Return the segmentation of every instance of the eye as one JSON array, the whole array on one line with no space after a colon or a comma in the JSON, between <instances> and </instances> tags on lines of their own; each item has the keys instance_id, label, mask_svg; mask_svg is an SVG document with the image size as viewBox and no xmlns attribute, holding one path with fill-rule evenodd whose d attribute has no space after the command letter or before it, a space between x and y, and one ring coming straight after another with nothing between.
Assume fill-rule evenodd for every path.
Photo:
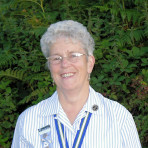
<instances>
[{"instance_id":1,"label":"eye","mask_svg":"<svg viewBox=\"0 0 148 148\"><path fill-rule=\"evenodd\" d=\"M51 56L50 59L52 61L60 61L62 58L63 57L57 56Z\"/></svg>"},{"instance_id":2,"label":"eye","mask_svg":"<svg viewBox=\"0 0 148 148\"><path fill-rule=\"evenodd\" d=\"M79 53L73 53L69 56L72 58L79 57Z\"/></svg>"}]
</instances>

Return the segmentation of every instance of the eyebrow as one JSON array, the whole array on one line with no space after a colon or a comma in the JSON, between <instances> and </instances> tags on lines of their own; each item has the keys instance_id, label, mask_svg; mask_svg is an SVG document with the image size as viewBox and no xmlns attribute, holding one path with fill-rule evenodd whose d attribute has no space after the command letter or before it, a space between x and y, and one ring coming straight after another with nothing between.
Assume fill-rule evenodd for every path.
<instances>
[{"instance_id":1,"label":"eyebrow","mask_svg":"<svg viewBox=\"0 0 148 148\"><path fill-rule=\"evenodd\" d=\"M53 56L62 56L58 54L54 54L52 55L51 55L48 57Z\"/></svg>"},{"instance_id":2,"label":"eyebrow","mask_svg":"<svg viewBox=\"0 0 148 148\"><path fill-rule=\"evenodd\" d=\"M49 56L57 56L55 55L59 56L63 56L61 54L55 53ZM68 54L75 53L81 53L78 51L72 51L68 52Z\"/></svg>"}]
</instances>

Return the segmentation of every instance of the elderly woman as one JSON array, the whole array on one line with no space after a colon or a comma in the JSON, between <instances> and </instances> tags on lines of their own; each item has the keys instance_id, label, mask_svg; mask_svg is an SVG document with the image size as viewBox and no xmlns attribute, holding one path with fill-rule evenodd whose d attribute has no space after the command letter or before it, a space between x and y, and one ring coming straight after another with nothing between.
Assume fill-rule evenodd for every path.
<instances>
[{"instance_id":1,"label":"elderly woman","mask_svg":"<svg viewBox=\"0 0 148 148\"><path fill-rule=\"evenodd\" d=\"M19 117L16 126L12 146L12 148L26 147L43 148L140 148L141 146L137 132L137 130L131 114L121 105L104 97L100 94L94 91L89 84L90 75L92 71L95 61L93 54L94 48L94 40L83 25L77 22L70 20L66 21L62 21L51 25L41 39L41 49L47 60L51 75L56 86L56 92L49 98L26 110Z\"/></svg>"}]
</instances>

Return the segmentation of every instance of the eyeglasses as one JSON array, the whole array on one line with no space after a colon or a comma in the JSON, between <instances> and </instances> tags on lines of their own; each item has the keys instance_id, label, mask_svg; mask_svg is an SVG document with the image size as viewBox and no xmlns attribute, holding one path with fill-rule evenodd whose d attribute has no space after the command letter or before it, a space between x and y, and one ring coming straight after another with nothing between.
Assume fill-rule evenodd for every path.
<instances>
[{"instance_id":1,"label":"eyeglasses","mask_svg":"<svg viewBox=\"0 0 148 148\"><path fill-rule=\"evenodd\" d=\"M45 59L49 60L50 64L57 65L55 64L60 64L62 62L63 58L67 58L68 61L74 63L78 61L79 61L81 56L85 55L87 54L77 53L69 53L67 57L63 57L58 55L54 55L50 56L47 58Z\"/></svg>"}]
</instances>

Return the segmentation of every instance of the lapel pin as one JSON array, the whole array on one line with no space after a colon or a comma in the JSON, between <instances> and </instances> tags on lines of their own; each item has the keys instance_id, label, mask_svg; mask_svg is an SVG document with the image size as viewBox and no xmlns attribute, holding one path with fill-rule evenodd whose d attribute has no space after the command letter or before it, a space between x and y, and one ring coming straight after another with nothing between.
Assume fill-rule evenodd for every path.
<instances>
[{"instance_id":1,"label":"lapel pin","mask_svg":"<svg viewBox=\"0 0 148 148\"><path fill-rule=\"evenodd\" d=\"M92 108L93 111L97 111L98 109L98 105L93 105Z\"/></svg>"}]
</instances>

